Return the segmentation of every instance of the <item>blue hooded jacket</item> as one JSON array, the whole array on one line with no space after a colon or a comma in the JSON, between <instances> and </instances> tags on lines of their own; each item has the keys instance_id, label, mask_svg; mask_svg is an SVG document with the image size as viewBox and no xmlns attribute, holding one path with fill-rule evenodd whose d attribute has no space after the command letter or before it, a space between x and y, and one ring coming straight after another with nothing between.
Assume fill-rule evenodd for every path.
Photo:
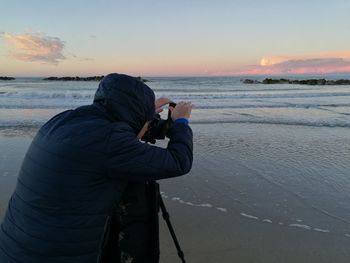
<instances>
[{"instance_id":1,"label":"blue hooded jacket","mask_svg":"<svg viewBox=\"0 0 350 263\"><path fill-rule=\"evenodd\" d=\"M114 205L120 201L126 185L130 182L142 182L178 176L188 173L192 166L193 152L192 132L190 127L183 123L173 123L169 133L169 142L166 149L146 144L139 141L136 136L146 121L152 119L155 112L154 103L155 97L153 92L147 85L130 76L118 74L109 74L101 81L95 96L94 104L63 112L55 116L44 125L39 130L27 152L20 170L16 187L9 203L6 215L0 229L0 263L37 263L48 262L57 263L80 262L93 263L97 262L105 228Z\"/></svg>"}]
</instances>

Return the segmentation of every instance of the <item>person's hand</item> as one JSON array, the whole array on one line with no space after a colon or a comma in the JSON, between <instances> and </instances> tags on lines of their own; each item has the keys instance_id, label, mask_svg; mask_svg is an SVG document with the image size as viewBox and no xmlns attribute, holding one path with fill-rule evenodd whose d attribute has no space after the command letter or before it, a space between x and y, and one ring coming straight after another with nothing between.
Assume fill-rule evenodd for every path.
<instances>
[{"instance_id":1,"label":"person's hand","mask_svg":"<svg viewBox=\"0 0 350 263\"><path fill-rule=\"evenodd\" d=\"M159 113L163 111L162 107L167 104L171 103L172 101L169 99L164 97L160 97L162 98L158 98L155 102L155 105L156 113Z\"/></svg>"},{"instance_id":2,"label":"person's hand","mask_svg":"<svg viewBox=\"0 0 350 263\"><path fill-rule=\"evenodd\" d=\"M182 101L176 104L175 108L171 108L171 117L173 121L180 118L184 118L188 120L189 120L193 106L194 105L190 102L186 102Z\"/></svg>"}]
</instances>

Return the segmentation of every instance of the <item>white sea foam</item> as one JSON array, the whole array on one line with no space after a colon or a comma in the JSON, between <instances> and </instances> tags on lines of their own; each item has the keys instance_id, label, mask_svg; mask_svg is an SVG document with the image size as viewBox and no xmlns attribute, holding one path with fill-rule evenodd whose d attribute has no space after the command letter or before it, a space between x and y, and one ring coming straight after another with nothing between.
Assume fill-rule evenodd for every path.
<instances>
[{"instance_id":1,"label":"white sea foam","mask_svg":"<svg viewBox=\"0 0 350 263\"><path fill-rule=\"evenodd\" d=\"M268 219L261 220L264 222L271 223L273 222L269 219Z\"/></svg>"},{"instance_id":2,"label":"white sea foam","mask_svg":"<svg viewBox=\"0 0 350 263\"><path fill-rule=\"evenodd\" d=\"M214 206L211 204L205 203L207 204L200 204L196 206L205 207L209 207L210 208Z\"/></svg>"},{"instance_id":3,"label":"white sea foam","mask_svg":"<svg viewBox=\"0 0 350 263\"><path fill-rule=\"evenodd\" d=\"M317 228L313 228L313 230L318 232L329 233L330 231L331 230Z\"/></svg>"},{"instance_id":4,"label":"white sea foam","mask_svg":"<svg viewBox=\"0 0 350 263\"><path fill-rule=\"evenodd\" d=\"M259 218L255 216L244 213L240 213L241 216L252 219L259 220Z\"/></svg>"},{"instance_id":5,"label":"white sea foam","mask_svg":"<svg viewBox=\"0 0 350 263\"><path fill-rule=\"evenodd\" d=\"M180 197L172 197L171 200L174 201L178 202L178 203L187 205L195 207L216 208L214 209L216 209L223 212L227 212L227 209L225 208L220 207L216 207L213 205L209 203L195 203L187 201L182 200ZM166 196L163 192L162 196Z\"/></svg>"},{"instance_id":6,"label":"white sea foam","mask_svg":"<svg viewBox=\"0 0 350 263\"><path fill-rule=\"evenodd\" d=\"M311 230L312 228L310 226L303 224L291 224L288 226L302 228L307 230Z\"/></svg>"}]
</instances>

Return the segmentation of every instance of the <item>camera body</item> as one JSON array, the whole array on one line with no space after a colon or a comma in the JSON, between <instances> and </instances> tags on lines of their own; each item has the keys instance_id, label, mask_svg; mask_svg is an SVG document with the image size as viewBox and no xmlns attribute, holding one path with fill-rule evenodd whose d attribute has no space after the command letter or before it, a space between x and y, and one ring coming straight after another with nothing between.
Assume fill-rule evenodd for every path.
<instances>
[{"instance_id":1,"label":"camera body","mask_svg":"<svg viewBox=\"0 0 350 263\"><path fill-rule=\"evenodd\" d=\"M167 119L161 119L161 118L160 114L156 114L154 119L150 121L149 128L147 131L141 139L143 141L148 142L153 144L158 140L164 140L168 135L169 130L173 123L173 121L171 117L171 114L170 107L175 107L177 103L169 103L168 115Z\"/></svg>"}]
</instances>

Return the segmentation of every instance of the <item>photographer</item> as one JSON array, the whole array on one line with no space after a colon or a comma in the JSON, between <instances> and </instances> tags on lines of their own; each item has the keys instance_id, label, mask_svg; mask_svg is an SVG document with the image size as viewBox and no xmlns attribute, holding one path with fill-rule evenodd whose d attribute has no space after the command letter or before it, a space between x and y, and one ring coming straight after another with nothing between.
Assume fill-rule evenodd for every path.
<instances>
[{"instance_id":1,"label":"photographer","mask_svg":"<svg viewBox=\"0 0 350 263\"><path fill-rule=\"evenodd\" d=\"M71 262L126 262L130 263L147 262L157 262L157 228L154 224L154 213L157 209L152 202L154 190L149 187L151 181L183 175L189 172L192 166L193 152L192 132L188 122L192 108L191 103L180 102L172 109L171 116L173 122L168 131L169 142L166 149L140 142L156 113L162 111L161 107L169 103L169 99L163 98L155 100L154 92L146 85L138 79L123 74L109 74L101 81L95 95L93 104L66 111L55 116L41 127L28 150L19 173L16 189L10 200L5 218L0 230L0 263Z\"/></svg>"}]
</instances>

